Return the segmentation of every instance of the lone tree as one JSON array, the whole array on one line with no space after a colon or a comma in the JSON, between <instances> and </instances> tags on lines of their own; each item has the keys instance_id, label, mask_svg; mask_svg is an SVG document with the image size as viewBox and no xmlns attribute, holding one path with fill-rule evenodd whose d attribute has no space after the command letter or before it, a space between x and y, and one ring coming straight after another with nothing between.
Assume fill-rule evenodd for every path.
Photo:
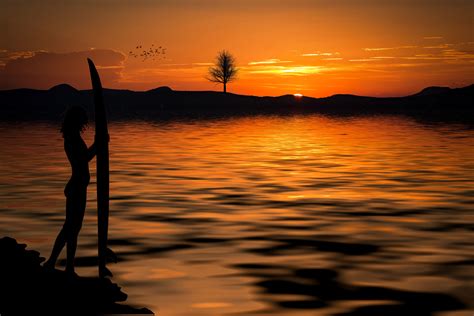
<instances>
[{"instance_id":1,"label":"lone tree","mask_svg":"<svg viewBox=\"0 0 474 316\"><path fill-rule=\"evenodd\" d=\"M217 83L223 83L223 92L226 93L226 87L227 83L237 78L237 74L238 70L235 64L235 59L228 51L224 50L219 52L216 58L215 66L209 68L209 75L207 78L209 81Z\"/></svg>"}]
</instances>

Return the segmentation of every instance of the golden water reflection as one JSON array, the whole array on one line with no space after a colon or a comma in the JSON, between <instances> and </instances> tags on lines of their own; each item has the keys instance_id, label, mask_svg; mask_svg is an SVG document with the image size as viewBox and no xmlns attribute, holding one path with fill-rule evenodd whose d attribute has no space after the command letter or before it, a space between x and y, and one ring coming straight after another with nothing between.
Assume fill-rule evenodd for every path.
<instances>
[{"instance_id":1,"label":"golden water reflection","mask_svg":"<svg viewBox=\"0 0 474 316\"><path fill-rule=\"evenodd\" d=\"M149 307L160 315L222 315L226 314L259 315L327 315L402 314L412 310L427 315L472 310L474 245L473 222L474 152L472 148L473 131L461 125L428 125L397 117L350 118L340 119L317 116L255 117L214 120L154 122L128 121L111 123L111 202L110 242L121 261L112 267L116 280L130 296L130 303ZM63 190L69 171L57 127L49 123L0 123L0 202L0 234L14 237L47 255L63 220ZM79 274L95 274L90 258L96 254L95 186L89 188L88 210L80 238L78 253ZM84 136L89 144L93 134L88 130Z\"/></svg>"}]
</instances>

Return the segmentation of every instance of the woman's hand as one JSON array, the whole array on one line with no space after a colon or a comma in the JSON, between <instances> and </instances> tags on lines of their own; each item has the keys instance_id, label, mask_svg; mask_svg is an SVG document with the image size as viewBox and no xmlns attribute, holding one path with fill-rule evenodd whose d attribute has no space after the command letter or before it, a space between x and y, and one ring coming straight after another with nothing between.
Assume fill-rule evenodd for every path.
<instances>
[{"instance_id":1,"label":"woman's hand","mask_svg":"<svg viewBox=\"0 0 474 316\"><path fill-rule=\"evenodd\" d=\"M110 140L110 134L107 134L107 141L109 144ZM97 134L95 134L94 139L95 142L97 142Z\"/></svg>"}]
</instances>

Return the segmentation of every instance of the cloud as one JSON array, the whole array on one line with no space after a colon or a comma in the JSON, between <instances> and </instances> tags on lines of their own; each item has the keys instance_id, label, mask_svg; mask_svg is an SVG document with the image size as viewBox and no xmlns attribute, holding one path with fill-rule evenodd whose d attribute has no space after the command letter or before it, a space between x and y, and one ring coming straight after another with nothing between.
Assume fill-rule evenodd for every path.
<instances>
[{"instance_id":1,"label":"cloud","mask_svg":"<svg viewBox=\"0 0 474 316\"><path fill-rule=\"evenodd\" d=\"M430 51L430 53L418 54L413 55L415 56L409 56L399 57L400 59L411 60L441 60L450 61L469 62L474 59L474 53L469 51L463 51L455 49L444 49L440 51Z\"/></svg>"},{"instance_id":2,"label":"cloud","mask_svg":"<svg viewBox=\"0 0 474 316\"><path fill-rule=\"evenodd\" d=\"M204 62L195 62L197 63L192 63L192 65L201 67L206 66L210 66L214 65L214 63Z\"/></svg>"},{"instance_id":3,"label":"cloud","mask_svg":"<svg viewBox=\"0 0 474 316\"><path fill-rule=\"evenodd\" d=\"M306 57L310 57L327 56L340 55L340 53L338 52L333 53L329 52L318 52L320 51L313 53L305 53L301 54L301 56Z\"/></svg>"},{"instance_id":4,"label":"cloud","mask_svg":"<svg viewBox=\"0 0 474 316\"><path fill-rule=\"evenodd\" d=\"M378 48L364 48L365 51L378 51L391 50L395 48L385 47L382 47Z\"/></svg>"},{"instance_id":5,"label":"cloud","mask_svg":"<svg viewBox=\"0 0 474 316\"><path fill-rule=\"evenodd\" d=\"M404 49L408 49L417 48L417 46L406 45L404 46L388 47L384 47L368 48L364 48L364 51L378 51L391 50Z\"/></svg>"},{"instance_id":6,"label":"cloud","mask_svg":"<svg viewBox=\"0 0 474 316\"><path fill-rule=\"evenodd\" d=\"M250 67L243 69L247 72L253 74L267 74L289 76L301 76L315 74L319 74L323 72L331 70L331 68L320 66L289 66L267 65L260 65L262 66Z\"/></svg>"},{"instance_id":7,"label":"cloud","mask_svg":"<svg viewBox=\"0 0 474 316\"><path fill-rule=\"evenodd\" d=\"M14 60L14 59L31 57L33 56L35 52L27 51L9 51L5 49L1 49L3 50L0 50L0 61L6 62L10 60ZM43 51L38 51L41 52Z\"/></svg>"},{"instance_id":8,"label":"cloud","mask_svg":"<svg viewBox=\"0 0 474 316\"><path fill-rule=\"evenodd\" d=\"M427 36L422 38L425 40L436 40L443 39L443 37L441 36Z\"/></svg>"},{"instance_id":9,"label":"cloud","mask_svg":"<svg viewBox=\"0 0 474 316\"><path fill-rule=\"evenodd\" d=\"M432 46L428 46L422 47L425 49L439 49L448 48L452 46L453 46L453 44L449 44L445 43L445 44L434 45Z\"/></svg>"},{"instance_id":10,"label":"cloud","mask_svg":"<svg viewBox=\"0 0 474 316\"><path fill-rule=\"evenodd\" d=\"M147 66L143 65L133 68L128 66L122 73L119 83L122 87L128 88L134 85L145 85L148 87L155 87L161 85L169 85L169 82L206 82L202 80L207 73L207 68L214 63L198 62L192 63L170 63L155 65L151 65Z\"/></svg>"},{"instance_id":11,"label":"cloud","mask_svg":"<svg viewBox=\"0 0 474 316\"><path fill-rule=\"evenodd\" d=\"M274 59L269 59L261 61L257 61L249 62L248 65L253 65L270 64L279 64L286 63L290 63L293 61L281 61L283 60L272 58Z\"/></svg>"},{"instance_id":12,"label":"cloud","mask_svg":"<svg viewBox=\"0 0 474 316\"><path fill-rule=\"evenodd\" d=\"M123 53L108 49L93 49L84 51L60 53L43 51L27 52L1 52L0 59L4 62L4 66L0 70L0 89L8 89L26 87L42 89L46 89L58 84L65 83L81 89L90 88L90 84L89 73L86 59L91 58L96 65L100 73L102 81L105 86L116 83L120 79L124 61L126 57Z\"/></svg>"},{"instance_id":13,"label":"cloud","mask_svg":"<svg viewBox=\"0 0 474 316\"><path fill-rule=\"evenodd\" d=\"M362 58L358 59L351 59L348 61L353 62L370 62L375 61L375 59L365 58Z\"/></svg>"},{"instance_id":14,"label":"cloud","mask_svg":"<svg viewBox=\"0 0 474 316\"><path fill-rule=\"evenodd\" d=\"M438 62L439 63L461 64L463 63L467 65L472 64L474 57L474 51L471 47L469 42L463 42L459 43L439 43L434 45L424 46L418 46L416 50L413 51L413 55L406 52L394 52L386 55L382 53L377 56L361 56L360 58L350 59L349 61L355 62L370 61L377 61L377 64L389 65L398 60L402 60L416 63L419 65ZM415 46L398 46L396 47L365 48L364 50L371 54L382 51L387 51L402 48L415 48Z\"/></svg>"}]
</instances>

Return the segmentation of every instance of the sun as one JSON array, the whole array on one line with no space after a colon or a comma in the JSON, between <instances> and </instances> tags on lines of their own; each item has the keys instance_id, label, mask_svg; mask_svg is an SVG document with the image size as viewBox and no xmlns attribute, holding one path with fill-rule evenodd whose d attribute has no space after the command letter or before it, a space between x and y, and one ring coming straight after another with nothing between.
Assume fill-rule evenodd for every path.
<instances>
[{"instance_id":1,"label":"sun","mask_svg":"<svg viewBox=\"0 0 474 316\"><path fill-rule=\"evenodd\" d=\"M299 93L294 93L296 94L293 94L295 98L299 98L303 97L303 95Z\"/></svg>"}]
</instances>

